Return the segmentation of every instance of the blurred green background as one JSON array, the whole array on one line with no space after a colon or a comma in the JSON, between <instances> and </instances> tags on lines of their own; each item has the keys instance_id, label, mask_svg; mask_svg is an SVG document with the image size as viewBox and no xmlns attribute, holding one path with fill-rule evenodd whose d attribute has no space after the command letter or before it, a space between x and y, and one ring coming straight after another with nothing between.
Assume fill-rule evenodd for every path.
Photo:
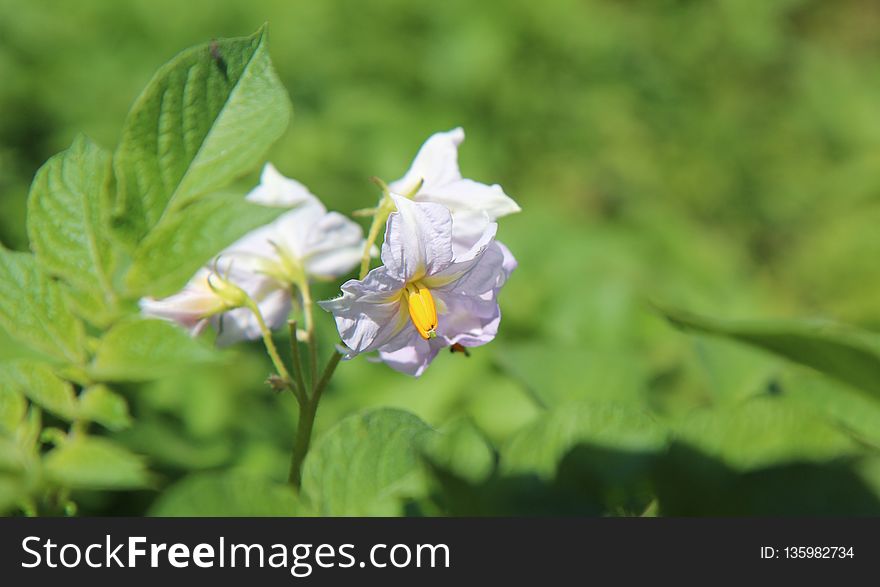
<instances>
[{"instance_id":1,"label":"blurred green background","mask_svg":"<svg viewBox=\"0 0 880 587\"><path fill-rule=\"evenodd\" d=\"M464 176L504 186L524 211L501 222L499 235L521 264L500 297L504 318L498 340L466 357L443 353L419 381L361 359L341 366L318 416L317 434L356 409L388 405L408 408L436 427L465 414L502 455L551 414L563 413L575 401L614 402L636 406L674 428L687 446L714 457L704 468L685 453L656 478L665 513L876 513L880 473L872 452L880 443L880 408L847 389L732 343L689 337L669 327L646 303L651 299L720 317L817 317L880 330L880 4L866 0L718 0L387 1L339 0L48 1L0 0L0 240L9 247L26 248L24 200L34 171L82 131L109 149L116 144L126 111L157 68L181 49L218 37L246 35L269 21L271 56L295 106L294 123L270 155L281 171L304 182L331 207L346 213L374 204L377 194L368 177L400 178L422 141L433 132L462 125L468 134L460 155ZM148 457L162 477L161 490L192 472L237 469L284 480L295 419L293 398L278 399L261 383L268 369L257 345L234 348L222 368L196 369L181 377L126 390L137 425L117 436ZM82 495L81 511L102 514L139 514L149 510L159 492ZM453 513L532 512L518 500L507 510L502 496L476 506L481 496L519 492L519 488L465 488ZM332 321L322 315L323 341L333 340ZM714 466L731 468L724 475L704 472ZM337 284L328 284L320 293L332 296Z\"/></svg>"}]
</instances>

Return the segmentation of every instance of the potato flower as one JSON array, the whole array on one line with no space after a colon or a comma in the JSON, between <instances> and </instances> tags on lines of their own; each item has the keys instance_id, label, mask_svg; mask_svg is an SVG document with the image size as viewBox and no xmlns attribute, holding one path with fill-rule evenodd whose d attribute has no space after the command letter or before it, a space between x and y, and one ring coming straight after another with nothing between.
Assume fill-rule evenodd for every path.
<instances>
[{"instance_id":1,"label":"potato flower","mask_svg":"<svg viewBox=\"0 0 880 587\"><path fill-rule=\"evenodd\" d=\"M210 324L218 332L217 341L218 346L226 346L242 340L254 339L260 337L260 329L253 316L252 310L246 307L249 299L255 303L271 329L284 325L291 306L289 294L276 288L270 279L250 274L232 272L222 277L216 269L201 268L180 292L162 299L142 298L140 304L143 315L172 321L187 329L192 336L197 336Z\"/></svg>"},{"instance_id":2,"label":"potato flower","mask_svg":"<svg viewBox=\"0 0 880 587\"><path fill-rule=\"evenodd\" d=\"M396 370L419 376L442 348L456 344L469 347L485 344L494 338L500 321L497 293L506 276L504 272L505 254L495 241L496 222L485 222L483 232L468 250L460 254L453 253L453 218L449 210L440 204L415 202L392 192L391 197L398 210L389 215L381 257L383 265L369 272L363 280L350 280L343 284L341 297L318 304L334 315L339 333L351 356L377 350L380 359Z\"/></svg>"}]
</instances>

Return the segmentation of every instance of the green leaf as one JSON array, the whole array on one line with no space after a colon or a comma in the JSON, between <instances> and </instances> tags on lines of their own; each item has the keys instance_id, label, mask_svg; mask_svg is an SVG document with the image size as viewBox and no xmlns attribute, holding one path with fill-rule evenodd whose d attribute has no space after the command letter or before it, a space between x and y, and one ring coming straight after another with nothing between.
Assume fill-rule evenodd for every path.
<instances>
[{"instance_id":1,"label":"green leaf","mask_svg":"<svg viewBox=\"0 0 880 587\"><path fill-rule=\"evenodd\" d=\"M96 422L113 431L123 430L131 425L131 419L126 399L115 393L104 385L95 385L88 388L79 396L79 416L83 419Z\"/></svg>"},{"instance_id":2,"label":"green leaf","mask_svg":"<svg viewBox=\"0 0 880 587\"><path fill-rule=\"evenodd\" d=\"M234 472L196 474L189 476L165 491L149 510L149 515L164 517L191 516L212 517L248 517L293 516L298 514L301 508L295 493L291 486L274 482L270 480Z\"/></svg>"},{"instance_id":3,"label":"green leaf","mask_svg":"<svg viewBox=\"0 0 880 587\"><path fill-rule=\"evenodd\" d=\"M462 418L453 421L439 429L437 433L427 437L423 450L424 456L434 465L465 480L475 483L485 481L494 470L495 456L493 449L483 435L469 420Z\"/></svg>"},{"instance_id":4,"label":"green leaf","mask_svg":"<svg viewBox=\"0 0 880 587\"><path fill-rule=\"evenodd\" d=\"M880 450L880 404L868 396L851 387L825 377L817 376L813 373L800 370L794 373L789 373L780 379L779 383L784 401L802 408L843 430L860 442L867 443Z\"/></svg>"},{"instance_id":5,"label":"green leaf","mask_svg":"<svg viewBox=\"0 0 880 587\"><path fill-rule=\"evenodd\" d=\"M115 168L119 184L118 215L135 241L147 233L169 208L177 210L207 194L226 186L233 180L260 165L268 149L285 131L291 115L290 101L272 66L267 49L265 29L249 37L220 40L183 51L160 69L133 106L127 118L115 159Z\"/></svg>"},{"instance_id":6,"label":"green leaf","mask_svg":"<svg viewBox=\"0 0 880 587\"><path fill-rule=\"evenodd\" d=\"M27 360L19 360L0 364L0 388L4 388L4 393L18 393L22 394L35 404L57 416L68 421L76 420L77 414L77 406L74 391L71 384L57 377L51 368L43 362Z\"/></svg>"},{"instance_id":7,"label":"green leaf","mask_svg":"<svg viewBox=\"0 0 880 587\"><path fill-rule=\"evenodd\" d=\"M401 498L410 492L420 472L419 459L420 448L425 439L434 433L428 425L411 413L394 409L381 409L353 415L343 420L324 434L310 451L304 464L302 486L303 494L318 515L350 516L367 515L391 515L399 512Z\"/></svg>"},{"instance_id":8,"label":"green leaf","mask_svg":"<svg viewBox=\"0 0 880 587\"><path fill-rule=\"evenodd\" d=\"M667 438L665 430L645 412L622 404L590 401L566 404L549 412L514 436L501 453L501 468L504 473L535 473L546 479L552 478L563 459L574 449L582 445L628 454L652 454L660 451L666 446Z\"/></svg>"},{"instance_id":9,"label":"green leaf","mask_svg":"<svg viewBox=\"0 0 880 587\"><path fill-rule=\"evenodd\" d=\"M174 324L161 320L136 318L116 324L100 341L89 371L91 377L98 381L146 381L166 375L192 364L211 362L218 359L215 351Z\"/></svg>"},{"instance_id":10,"label":"green leaf","mask_svg":"<svg viewBox=\"0 0 880 587\"><path fill-rule=\"evenodd\" d=\"M33 254L9 251L0 247L0 325L13 337L36 350L61 360L73 363L82 363L85 359L85 335L82 323L72 315L57 284L40 269Z\"/></svg>"},{"instance_id":11,"label":"green leaf","mask_svg":"<svg viewBox=\"0 0 880 587\"><path fill-rule=\"evenodd\" d=\"M824 462L859 453L861 448L843 432L812 412L782 398L759 397L736 406L729 406L724 409L704 410L695 412L675 425L676 439L735 470L747 471L775 465L796 462Z\"/></svg>"},{"instance_id":12,"label":"green leaf","mask_svg":"<svg viewBox=\"0 0 880 587\"><path fill-rule=\"evenodd\" d=\"M69 149L51 158L37 173L29 193L27 223L30 243L40 263L50 274L62 277L71 287L74 299L86 296L106 307L105 315L112 316L117 300L113 285L113 277L119 261L118 249L111 240L109 186L111 178L111 156L84 136L78 136Z\"/></svg>"},{"instance_id":13,"label":"green leaf","mask_svg":"<svg viewBox=\"0 0 880 587\"><path fill-rule=\"evenodd\" d=\"M111 441L99 438L80 436L54 449L45 456L44 463L46 473L51 480L61 486L72 489L125 489L148 487L150 480L143 459Z\"/></svg>"},{"instance_id":14,"label":"green leaf","mask_svg":"<svg viewBox=\"0 0 880 587\"><path fill-rule=\"evenodd\" d=\"M251 230L272 221L286 209L257 205L246 201L240 194L215 194L188 207L185 212L167 217L146 237L134 253L133 265L126 277L126 285L132 294L162 297L176 292L204 265L224 248Z\"/></svg>"},{"instance_id":15,"label":"green leaf","mask_svg":"<svg viewBox=\"0 0 880 587\"><path fill-rule=\"evenodd\" d=\"M2 382L0 385L0 437L4 434L11 435L16 429L24 417L27 407L27 403L23 394L13 385Z\"/></svg>"},{"instance_id":16,"label":"green leaf","mask_svg":"<svg viewBox=\"0 0 880 587\"><path fill-rule=\"evenodd\" d=\"M817 370L831 377L860 389L880 399L880 338L870 333L833 324L804 322L730 322L698 316L678 311L663 309L663 312L673 325L684 330L725 337L758 347L794 362Z\"/></svg>"}]
</instances>

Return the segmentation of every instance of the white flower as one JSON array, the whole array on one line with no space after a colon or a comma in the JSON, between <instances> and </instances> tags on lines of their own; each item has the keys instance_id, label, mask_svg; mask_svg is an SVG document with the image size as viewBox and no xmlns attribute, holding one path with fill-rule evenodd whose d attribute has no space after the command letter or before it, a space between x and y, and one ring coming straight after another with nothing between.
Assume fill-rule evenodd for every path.
<instances>
[{"instance_id":1,"label":"white flower","mask_svg":"<svg viewBox=\"0 0 880 587\"><path fill-rule=\"evenodd\" d=\"M311 279L332 279L350 272L359 262L364 244L363 233L360 226L337 212L328 212L321 202L301 184L279 173L268 163L262 175L261 184L247 196L248 200L265 205L296 206L273 222L246 235L223 252L221 258L233 262L239 270L244 269L272 277L283 287L294 285L301 286Z\"/></svg>"},{"instance_id":2,"label":"white flower","mask_svg":"<svg viewBox=\"0 0 880 587\"><path fill-rule=\"evenodd\" d=\"M463 252L470 248L484 232L487 224L501 217L521 211L520 207L507 195L499 185L487 185L462 177L458 164L458 148L465 138L464 130L460 127L446 132L434 133L421 147L406 174L401 178L389 184L389 191L407 196L418 202L431 202L443 205L450 210L453 220L453 235L456 252Z\"/></svg>"},{"instance_id":3,"label":"white flower","mask_svg":"<svg viewBox=\"0 0 880 587\"><path fill-rule=\"evenodd\" d=\"M210 323L218 333L217 342L218 346L225 346L241 340L258 338L261 333L250 308L244 307L248 297L256 303L270 328L279 327L284 323L290 310L290 296L272 285L271 280L265 277L246 274L233 274L222 277L207 268L199 270L186 286L178 293L162 299L142 298L139 304L144 315L163 319L177 323L197 337Z\"/></svg>"},{"instance_id":4,"label":"white flower","mask_svg":"<svg viewBox=\"0 0 880 587\"><path fill-rule=\"evenodd\" d=\"M379 357L393 368L417 376L421 374L440 349L457 343L463 346L479 346L493 339L501 319L496 296L506 277L504 272L505 254L494 238L497 226L494 222L484 223L484 231L469 250L459 256L453 253L452 233L453 219L448 209L436 203L418 203L391 193L398 210L389 216L381 257L383 265L373 270L362 280L350 280L342 286L342 297L319 304L334 315L339 333L352 355L379 350Z\"/></svg>"}]
</instances>

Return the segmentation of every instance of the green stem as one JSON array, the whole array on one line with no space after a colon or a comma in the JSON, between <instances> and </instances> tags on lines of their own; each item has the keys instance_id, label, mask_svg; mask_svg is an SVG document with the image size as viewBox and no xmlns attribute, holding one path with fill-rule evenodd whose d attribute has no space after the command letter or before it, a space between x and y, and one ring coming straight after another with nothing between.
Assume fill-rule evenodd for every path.
<instances>
[{"instance_id":1,"label":"green stem","mask_svg":"<svg viewBox=\"0 0 880 587\"><path fill-rule=\"evenodd\" d=\"M339 352L334 352L324 369L322 375L313 388L313 392L306 403L300 407L297 430L294 445L289 476L289 481L295 488L300 489L302 478L302 466L309 449L317 409L323 392L330 380L341 358Z\"/></svg>"},{"instance_id":2,"label":"green stem","mask_svg":"<svg viewBox=\"0 0 880 587\"><path fill-rule=\"evenodd\" d=\"M306 404L300 407L296 436L294 444L289 476L289 481L297 490L301 487L302 466L310 445L311 437L316 411L313 407L312 402L307 401Z\"/></svg>"},{"instance_id":3,"label":"green stem","mask_svg":"<svg viewBox=\"0 0 880 587\"><path fill-rule=\"evenodd\" d=\"M293 366L295 373L295 378L294 383L297 389L294 390L301 407L307 399L306 387L303 376L302 366L299 349L299 342L297 336L297 322L294 320L288 322L291 340L291 351Z\"/></svg>"},{"instance_id":4,"label":"green stem","mask_svg":"<svg viewBox=\"0 0 880 587\"><path fill-rule=\"evenodd\" d=\"M363 251L359 275L359 279L364 279L369 271L372 250L376 242L380 230L385 224L390 213L394 211L395 207L394 203L390 196L390 192L388 187L378 180L383 192L382 198L379 204L375 209Z\"/></svg>"},{"instance_id":5,"label":"green stem","mask_svg":"<svg viewBox=\"0 0 880 587\"><path fill-rule=\"evenodd\" d=\"M286 383L289 387L293 385L293 381L279 354L274 342L271 331L266 324L264 319L256 303L249 299L246 305L254 314L261 332L264 344L278 374Z\"/></svg>"},{"instance_id":6,"label":"green stem","mask_svg":"<svg viewBox=\"0 0 880 587\"><path fill-rule=\"evenodd\" d=\"M317 381L317 347L314 334L313 311L313 303L308 282L305 278L298 286L302 297L305 326L309 356L309 365L310 383L313 390Z\"/></svg>"}]
</instances>

